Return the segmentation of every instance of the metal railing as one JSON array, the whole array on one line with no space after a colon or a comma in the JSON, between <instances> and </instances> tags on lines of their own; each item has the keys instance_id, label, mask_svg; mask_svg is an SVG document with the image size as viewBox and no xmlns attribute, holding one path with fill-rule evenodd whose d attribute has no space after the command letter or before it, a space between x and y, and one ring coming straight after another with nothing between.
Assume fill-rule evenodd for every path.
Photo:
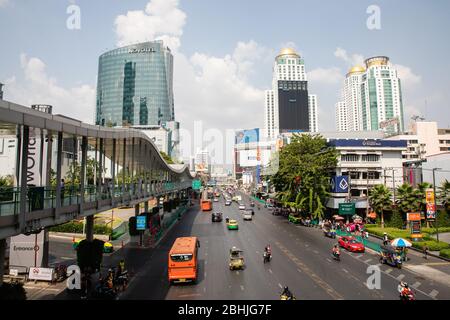
<instances>
[{"instance_id":1,"label":"metal railing","mask_svg":"<svg viewBox=\"0 0 450 320\"><path fill-rule=\"evenodd\" d=\"M190 181L183 182L170 182L162 183L159 188L154 184L136 183L132 183L121 185L104 184L100 186L94 185L86 185L84 189L84 203L94 202L100 200L104 200L123 197L127 199L138 199L142 197L168 192L176 191L190 187ZM30 186L27 189L26 203L27 212L56 208L56 186L42 186L38 187ZM17 215L20 210L20 197L21 187L0 187L0 216L4 216ZM61 190L61 207L81 204L81 189L79 185L65 185Z\"/></svg>"}]
</instances>

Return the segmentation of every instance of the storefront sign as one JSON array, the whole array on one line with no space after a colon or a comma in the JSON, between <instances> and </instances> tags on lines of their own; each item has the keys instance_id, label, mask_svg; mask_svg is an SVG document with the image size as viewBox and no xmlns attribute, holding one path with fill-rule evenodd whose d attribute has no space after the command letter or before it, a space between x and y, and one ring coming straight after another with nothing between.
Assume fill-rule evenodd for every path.
<instances>
[{"instance_id":1,"label":"storefront sign","mask_svg":"<svg viewBox=\"0 0 450 320\"><path fill-rule=\"evenodd\" d=\"M29 269L29 274L28 278L31 280L50 281L54 280L53 279L53 273L54 269L52 268L37 268L33 267Z\"/></svg>"},{"instance_id":2,"label":"storefront sign","mask_svg":"<svg viewBox=\"0 0 450 320\"><path fill-rule=\"evenodd\" d=\"M419 213L407 213L407 221L419 221L420 223L421 219L421 214Z\"/></svg>"}]
</instances>

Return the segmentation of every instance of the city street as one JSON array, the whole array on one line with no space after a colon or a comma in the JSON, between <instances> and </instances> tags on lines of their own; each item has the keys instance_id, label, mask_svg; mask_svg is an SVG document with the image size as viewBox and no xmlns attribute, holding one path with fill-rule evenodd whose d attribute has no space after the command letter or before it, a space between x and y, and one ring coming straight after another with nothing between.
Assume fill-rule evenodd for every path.
<instances>
[{"instance_id":1,"label":"city street","mask_svg":"<svg viewBox=\"0 0 450 320\"><path fill-rule=\"evenodd\" d=\"M226 207L222 196L218 202L214 203L213 211L223 212L223 217L239 220L239 231L228 231L225 222L211 223L211 212L202 212L197 209L189 211L155 250L140 252L149 255L145 265L132 280L127 291L119 299L228 299L232 300L259 299L278 299L283 286L287 285L299 300L320 299L398 299L397 286L400 280L406 281L415 288L417 300L448 298L450 294L450 288L440 283L428 280L405 269L398 270L385 265L381 266L381 288L372 290L367 288L366 283L368 276L367 267L378 264L376 253L352 254L343 251L340 263L331 258L331 249L335 241L324 237L320 229L289 225L286 218L271 215L269 211L261 206L259 211L256 207L253 221L244 221L236 203ZM176 237L189 236L198 236L201 244L199 251L199 280L197 285L188 284L169 286L167 279L167 253ZM246 268L240 271L230 271L228 267L228 251L234 245L243 250ZM262 254L266 244L272 245L273 259L270 263L263 264ZM250 201L244 195L247 206Z\"/></svg>"}]
</instances>

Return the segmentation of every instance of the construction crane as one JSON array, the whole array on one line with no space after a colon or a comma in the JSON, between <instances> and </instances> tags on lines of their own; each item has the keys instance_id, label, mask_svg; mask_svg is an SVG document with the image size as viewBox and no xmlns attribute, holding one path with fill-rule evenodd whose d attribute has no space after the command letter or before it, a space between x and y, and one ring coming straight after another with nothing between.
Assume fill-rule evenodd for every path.
<instances>
[{"instance_id":1,"label":"construction crane","mask_svg":"<svg viewBox=\"0 0 450 320\"><path fill-rule=\"evenodd\" d=\"M420 120L425 120L425 118L417 115L414 115L410 118L415 121Z\"/></svg>"}]
</instances>

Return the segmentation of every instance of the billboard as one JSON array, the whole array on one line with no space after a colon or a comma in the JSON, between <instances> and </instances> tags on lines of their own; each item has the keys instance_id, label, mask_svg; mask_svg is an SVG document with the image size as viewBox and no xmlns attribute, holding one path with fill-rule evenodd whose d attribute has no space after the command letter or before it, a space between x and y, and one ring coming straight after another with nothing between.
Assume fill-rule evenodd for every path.
<instances>
[{"instance_id":1,"label":"billboard","mask_svg":"<svg viewBox=\"0 0 450 320\"><path fill-rule=\"evenodd\" d=\"M331 192L334 193L348 193L349 183L348 176L335 176L331 178Z\"/></svg>"},{"instance_id":2,"label":"billboard","mask_svg":"<svg viewBox=\"0 0 450 320\"><path fill-rule=\"evenodd\" d=\"M256 129L242 130L236 131L235 142L237 144L250 143L259 142L259 128L254 128Z\"/></svg>"},{"instance_id":3,"label":"billboard","mask_svg":"<svg viewBox=\"0 0 450 320\"><path fill-rule=\"evenodd\" d=\"M427 189L426 190L426 216L427 220L433 220L436 218L436 214L435 197L434 190L431 188Z\"/></svg>"},{"instance_id":4,"label":"billboard","mask_svg":"<svg viewBox=\"0 0 450 320\"><path fill-rule=\"evenodd\" d=\"M271 150L269 149L262 149L258 148L258 149L245 150L237 151L238 155L237 160L237 164L241 167L255 167L259 165L268 165L271 155Z\"/></svg>"}]
</instances>

